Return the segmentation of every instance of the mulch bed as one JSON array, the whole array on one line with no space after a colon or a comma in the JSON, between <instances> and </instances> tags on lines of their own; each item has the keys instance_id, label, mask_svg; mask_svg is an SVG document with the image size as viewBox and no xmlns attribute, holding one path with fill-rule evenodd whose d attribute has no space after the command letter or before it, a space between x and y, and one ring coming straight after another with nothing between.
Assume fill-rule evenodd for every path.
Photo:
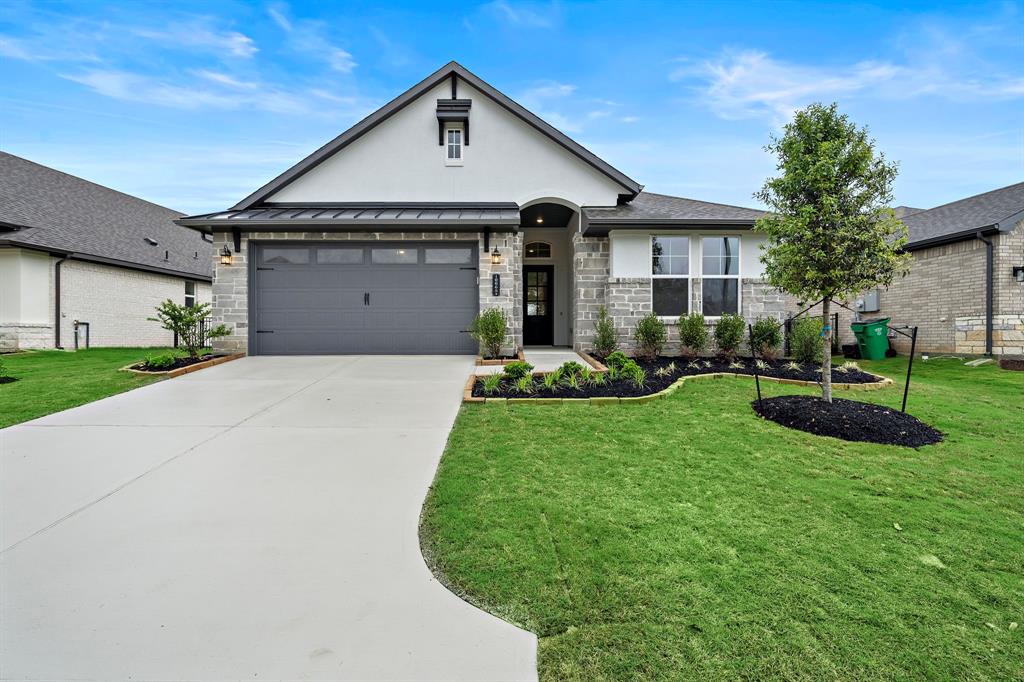
<instances>
[{"instance_id":1,"label":"mulch bed","mask_svg":"<svg viewBox=\"0 0 1024 682\"><path fill-rule=\"evenodd\" d=\"M537 380L535 393L524 394L516 390L511 381L503 381L497 391L489 394L485 393L479 380L474 385L472 395L476 397L509 398L553 398L632 397L646 396L660 391L670 386L681 377L722 372L753 375L753 360L749 358L738 358L736 362L743 366L730 366L729 362L711 358L703 358L693 362L677 357L660 357L653 361L636 360L647 373L644 387L638 387L626 380L606 381L604 385L573 388L561 384L554 392L546 388ZM786 368L786 361L770 361L766 369L757 371L761 376L815 382L821 377L816 366L805 366L798 370ZM859 370L841 371L834 367L832 377L833 383L851 383L860 384L880 381L879 377ZM674 369L658 374L659 368L670 368L674 363Z\"/></svg>"},{"instance_id":2,"label":"mulch bed","mask_svg":"<svg viewBox=\"0 0 1024 682\"><path fill-rule=\"evenodd\" d=\"M186 356L182 357L176 359L173 365L156 368L149 367L145 362L135 364L131 366L131 369L150 372L165 372L189 366L214 359L216 356L212 354L207 354L194 359Z\"/></svg>"},{"instance_id":3,"label":"mulch bed","mask_svg":"<svg viewBox=\"0 0 1024 682\"><path fill-rule=\"evenodd\" d=\"M1024 357L1004 357L999 359L998 364L1002 369L1016 371L1024 371Z\"/></svg>"},{"instance_id":4,"label":"mulch bed","mask_svg":"<svg viewBox=\"0 0 1024 682\"><path fill-rule=\"evenodd\" d=\"M784 426L822 436L828 436L848 441L904 446L915 448L940 442L944 439L942 433L912 416L884 406L874 404L835 398L830 404L817 397L796 395L765 398L760 406L756 400L752 403L754 411L763 417Z\"/></svg>"}]
</instances>

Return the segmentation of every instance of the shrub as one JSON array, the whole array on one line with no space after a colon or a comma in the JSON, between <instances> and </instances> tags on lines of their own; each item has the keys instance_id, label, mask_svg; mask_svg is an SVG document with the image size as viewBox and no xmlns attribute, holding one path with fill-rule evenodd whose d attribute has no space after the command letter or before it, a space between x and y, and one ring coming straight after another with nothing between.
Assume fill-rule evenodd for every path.
<instances>
[{"instance_id":1,"label":"shrub","mask_svg":"<svg viewBox=\"0 0 1024 682\"><path fill-rule=\"evenodd\" d=\"M3 378L7 376L7 372L6 367L2 358L1 356L0 358L0 378Z\"/></svg>"},{"instance_id":2,"label":"shrub","mask_svg":"<svg viewBox=\"0 0 1024 682\"><path fill-rule=\"evenodd\" d=\"M557 371L564 376L573 375L579 375L585 368L579 363L575 361L567 361L560 366Z\"/></svg>"},{"instance_id":3,"label":"shrub","mask_svg":"<svg viewBox=\"0 0 1024 682\"><path fill-rule=\"evenodd\" d=\"M759 355L768 360L776 359L782 339L780 328L775 320L768 318L759 318L752 327L751 340L751 348Z\"/></svg>"},{"instance_id":4,"label":"shrub","mask_svg":"<svg viewBox=\"0 0 1024 682\"><path fill-rule=\"evenodd\" d=\"M531 394L536 391L536 387L533 375L528 375L520 378L515 382L515 387L518 392L524 394Z\"/></svg>"},{"instance_id":5,"label":"shrub","mask_svg":"<svg viewBox=\"0 0 1024 682\"><path fill-rule=\"evenodd\" d=\"M485 376L479 381L482 385L483 391L486 395L491 395L499 390L502 378L501 374L496 373Z\"/></svg>"},{"instance_id":6,"label":"shrub","mask_svg":"<svg viewBox=\"0 0 1024 682\"><path fill-rule=\"evenodd\" d=\"M498 358L507 335L507 317L501 309L493 308L479 314L475 319L470 330L471 336L478 341L482 354L488 358Z\"/></svg>"},{"instance_id":7,"label":"shrub","mask_svg":"<svg viewBox=\"0 0 1024 682\"><path fill-rule=\"evenodd\" d=\"M617 347L617 337L614 322L603 305L599 311L597 319L595 323L595 334L593 344L593 349L595 354L600 357L604 357L615 351Z\"/></svg>"},{"instance_id":8,"label":"shrub","mask_svg":"<svg viewBox=\"0 0 1024 682\"><path fill-rule=\"evenodd\" d=\"M746 325L744 320L740 315L726 313L722 315L715 327L714 336L718 351L722 357L730 359L734 357L742 342Z\"/></svg>"},{"instance_id":9,"label":"shrub","mask_svg":"<svg viewBox=\"0 0 1024 682\"><path fill-rule=\"evenodd\" d=\"M530 374L535 367L526 361L514 361L503 366L503 375L510 380L515 381Z\"/></svg>"},{"instance_id":10,"label":"shrub","mask_svg":"<svg viewBox=\"0 0 1024 682\"><path fill-rule=\"evenodd\" d=\"M164 329L174 332L186 350L190 358L195 359L199 357L199 353L205 341L229 335L230 331L226 326L222 324L207 330L204 338L202 332L203 324L213 312L210 303L201 303L191 307L177 304L168 299L156 307L156 317L146 318L150 321L159 322Z\"/></svg>"},{"instance_id":11,"label":"shrub","mask_svg":"<svg viewBox=\"0 0 1024 682\"><path fill-rule=\"evenodd\" d=\"M159 371L166 370L173 366L179 357L173 353L163 353L154 355L147 356L145 363L146 368Z\"/></svg>"},{"instance_id":12,"label":"shrub","mask_svg":"<svg viewBox=\"0 0 1024 682\"><path fill-rule=\"evenodd\" d=\"M823 340L821 336L822 324L820 318L803 318L798 320L793 324L790 334L790 347L792 356L798 363L807 364L814 364L821 361L823 350Z\"/></svg>"},{"instance_id":13,"label":"shrub","mask_svg":"<svg viewBox=\"0 0 1024 682\"><path fill-rule=\"evenodd\" d=\"M557 391L563 374L557 370L544 374L542 381L544 387L553 393Z\"/></svg>"},{"instance_id":14,"label":"shrub","mask_svg":"<svg viewBox=\"0 0 1024 682\"><path fill-rule=\"evenodd\" d=\"M695 312L688 315L680 316L678 323L680 339L680 352L685 357L691 359L701 354L706 348L708 337L708 333L703 314Z\"/></svg>"},{"instance_id":15,"label":"shrub","mask_svg":"<svg viewBox=\"0 0 1024 682\"><path fill-rule=\"evenodd\" d=\"M634 339L637 345L637 351L640 356L653 361L662 352L667 336L667 331L664 323L652 312L641 318L637 323L634 333Z\"/></svg>"},{"instance_id":16,"label":"shrub","mask_svg":"<svg viewBox=\"0 0 1024 682\"><path fill-rule=\"evenodd\" d=\"M621 378L628 381L638 388L643 388L646 378L646 372L634 361L630 360L621 368L620 373Z\"/></svg>"},{"instance_id":17,"label":"shrub","mask_svg":"<svg viewBox=\"0 0 1024 682\"><path fill-rule=\"evenodd\" d=\"M619 371L626 363L630 362L630 358L620 351L614 351L607 356L604 360L604 364L611 369L615 370L617 376Z\"/></svg>"}]
</instances>

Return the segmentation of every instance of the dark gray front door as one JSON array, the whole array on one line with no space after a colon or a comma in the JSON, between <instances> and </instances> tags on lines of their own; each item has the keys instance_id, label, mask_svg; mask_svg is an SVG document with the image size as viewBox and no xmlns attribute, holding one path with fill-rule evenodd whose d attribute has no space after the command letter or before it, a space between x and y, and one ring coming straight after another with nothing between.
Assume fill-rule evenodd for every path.
<instances>
[{"instance_id":1,"label":"dark gray front door","mask_svg":"<svg viewBox=\"0 0 1024 682\"><path fill-rule=\"evenodd\" d=\"M425 243L421 242L334 242L330 243L260 243L254 244L251 295L250 342L255 354L468 354L477 352L477 343L466 333L478 311L477 248L474 242Z\"/></svg>"}]
</instances>

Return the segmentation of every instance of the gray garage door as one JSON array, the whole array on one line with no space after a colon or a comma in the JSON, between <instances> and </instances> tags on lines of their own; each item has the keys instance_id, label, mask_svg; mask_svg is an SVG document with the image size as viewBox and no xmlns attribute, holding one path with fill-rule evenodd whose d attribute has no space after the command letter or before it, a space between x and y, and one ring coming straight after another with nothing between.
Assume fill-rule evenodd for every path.
<instances>
[{"instance_id":1,"label":"gray garage door","mask_svg":"<svg viewBox=\"0 0 1024 682\"><path fill-rule=\"evenodd\" d=\"M477 252L475 243L376 242L372 243L267 243L254 245L251 342L256 354L452 354L475 353L478 347L467 332L478 309Z\"/></svg>"}]
</instances>

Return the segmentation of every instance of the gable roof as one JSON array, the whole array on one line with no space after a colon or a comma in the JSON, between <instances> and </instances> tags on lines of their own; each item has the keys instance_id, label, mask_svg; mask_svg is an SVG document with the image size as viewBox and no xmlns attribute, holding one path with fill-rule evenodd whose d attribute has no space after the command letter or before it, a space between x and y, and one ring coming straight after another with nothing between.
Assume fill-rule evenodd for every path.
<instances>
[{"instance_id":1,"label":"gable roof","mask_svg":"<svg viewBox=\"0 0 1024 682\"><path fill-rule=\"evenodd\" d=\"M901 218L908 228L909 235L908 248L920 247L959 239L970 238L977 232L1011 231L1019 221L1024 220L1024 182L1022 182L907 215Z\"/></svg>"},{"instance_id":2,"label":"gable roof","mask_svg":"<svg viewBox=\"0 0 1024 682\"><path fill-rule=\"evenodd\" d=\"M335 153L362 136L431 89L448 78L456 76L600 172L621 185L630 198L642 191L639 184L567 136L478 77L453 60L347 130L239 202L230 210L242 210L252 208L283 187L304 174Z\"/></svg>"},{"instance_id":3,"label":"gable roof","mask_svg":"<svg viewBox=\"0 0 1024 682\"><path fill-rule=\"evenodd\" d=\"M75 254L76 258L210 281L212 266L212 245L197 232L176 225L173 221L184 214L4 152L0 152L0 244L64 254ZM156 241L156 246L147 242L147 237Z\"/></svg>"},{"instance_id":4,"label":"gable roof","mask_svg":"<svg viewBox=\"0 0 1024 682\"><path fill-rule=\"evenodd\" d=\"M629 203L612 207L583 207L584 226L583 233L589 236L603 236L613 229L645 229L653 226L698 227L730 227L750 228L765 212L761 210L671 196L643 191Z\"/></svg>"},{"instance_id":5,"label":"gable roof","mask_svg":"<svg viewBox=\"0 0 1024 682\"><path fill-rule=\"evenodd\" d=\"M902 218L926 209L919 208L902 205L899 206L893 208L894 212L897 218Z\"/></svg>"}]
</instances>

